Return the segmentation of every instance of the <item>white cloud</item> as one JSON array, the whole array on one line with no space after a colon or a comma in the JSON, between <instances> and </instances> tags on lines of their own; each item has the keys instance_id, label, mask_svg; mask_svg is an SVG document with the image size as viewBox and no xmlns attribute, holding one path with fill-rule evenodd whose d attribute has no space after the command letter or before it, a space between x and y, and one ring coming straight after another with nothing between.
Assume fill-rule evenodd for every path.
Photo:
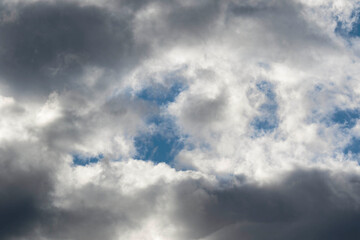
<instances>
[{"instance_id":1,"label":"white cloud","mask_svg":"<svg viewBox=\"0 0 360 240\"><path fill-rule=\"evenodd\" d=\"M2 2L0 12L5 14L0 25L0 194L7 193L5 200L0 199L0 211L5 217L0 221L8 230L0 232L1 239L232 239L236 236L247 236L251 239L262 239L272 233L280 239L337 238L357 239L359 234L345 226L359 227L358 154L344 151L359 137L359 116L351 117L352 127L333 119L336 111L359 110L359 37L347 37L335 31L339 20L348 32L358 19L353 13L359 5L352 1L272 1L258 0L236 1L123 1L98 2L54 1ZM135 158L137 152L136 137L144 133L155 134L158 118L165 117L170 119L184 146L170 163L155 163ZM178 81L185 86L167 102L161 103L138 96L142 91L156 85L168 90ZM103 156L100 161L79 166L72 162L74 155L89 158ZM344 232L342 237L331 231L336 225Z\"/></svg>"}]
</instances>

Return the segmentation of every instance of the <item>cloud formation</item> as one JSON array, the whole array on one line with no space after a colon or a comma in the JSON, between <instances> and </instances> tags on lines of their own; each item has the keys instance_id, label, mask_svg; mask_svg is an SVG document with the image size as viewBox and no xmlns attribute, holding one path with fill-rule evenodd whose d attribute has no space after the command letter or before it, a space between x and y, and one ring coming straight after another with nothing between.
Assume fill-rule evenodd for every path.
<instances>
[{"instance_id":1,"label":"cloud formation","mask_svg":"<svg viewBox=\"0 0 360 240\"><path fill-rule=\"evenodd\" d=\"M106 8L91 6L82 6L75 2L36 2L31 4L21 3L9 8L11 19L3 20L0 28L2 46L1 61L0 65L2 76L10 90L16 90L26 94L39 94L69 88L80 87L82 83L79 79L87 66L97 67L120 72L130 67L138 61L141 54L146 54L146 49L136 44L131 28L132 16L119 12L110 13ZM104 85L100 81L99 86Z\"/></svg>"},{"instance_id":2,"label":"cloud formation","mask_svg":"<svg viewBox=\"0 0 360 240\"><path fill-rule=\"evenodd\" d=\"M233 239L259 240L264 239L360 239L359 141L359 73L360 5L352 1L311 1L305 0L277 1L253 0L169 1L157 0L145 1L111 0L105 1L49 0L17 1L2 0L0 6L0 177L0 239L8 240L35 239L107 240L124 239L204 240Z\"/></svg>"}]
</instances>

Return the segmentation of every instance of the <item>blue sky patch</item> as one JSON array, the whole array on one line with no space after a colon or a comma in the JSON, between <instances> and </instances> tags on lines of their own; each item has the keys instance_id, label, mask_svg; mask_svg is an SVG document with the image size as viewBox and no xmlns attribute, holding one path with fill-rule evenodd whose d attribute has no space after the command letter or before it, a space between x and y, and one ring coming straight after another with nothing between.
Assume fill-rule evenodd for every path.
<instances>
[{"instance_id":1,"label":"blue sky patch","mask_svg":"<svg viewBox=\"0 0 360 240\"><path fill-rule=\"evenodd\" d=\"M73 157L73 164L75 165L79 165L84 166L88 165L92 163L96 163L100 161L100 160L104 158L103 154L100 154L96 156L90 156L92 157L85 156L78 154L74 154Z\"/></svg>"},{"instance_id":2,"label":"blue sky patch","mask_svg":"<svg viewBox=\"0 0 360 240\"><path fill-rule=\"evenodd\" d=\"M162 112L166 109L162 107L172 102L174 102L177 96L187 88L181 81L177 81L178 77L170 74L169 76L165 77L165 84L155 83L148 87L137 93L137 97L143 100L151 102L161 107L160 112L152 116L148 119L147 124L155 126L155 130L147 132L144 132L135 137L134 143L137 153L134 158L145 160L149 160L157 163L161 162L172 163L175 157L184 147L183 137L180 136L175 123L170 116L164 116Z\"/></svg>"},{"instance_id":3,"label":"blue sky patch","mask_svg":"<svg viewBox=\"0 0 360 240\"><path fill-rule=\"evenodd\" d=\"M135 158L152 161L157 163L161 162L170 163L174 160L175 156L184 148L184 143L183 138L179 135L174 122L168 118L158 116L151 119L151 123L155 124L156 128L154 132L149 132L143 133L139 135L135 138L135 145L137 152Z\"/></svg>"},{"instance_id":4,"label":"blue sky patch","mask_svg":"<svg viewBox=\"0 0 360 240\"><path fill-rule=\"evenodd\" d=\"M279 122L277 114L278 105L276 101L276 95L273 89L273 85L270 83L266 81L261 81L256 85L257 89L263 93L266 97L266 102L264 103L259 107L260 115L255 117L251 123L251 124L254 128L256 132L256 135L264 133L268 133L271 132L278 127Z\"/></svg>"},{"instance_id":5,"label":"blue sky patch","mask_svg":"<svg viewBox=\"0 0 360 240\"><path fill-rule=\"evenodd\" d=\"M185 89L185 85L179 82L177 82L169 86L157 83L153 84L149 87L144 89L137 94L138 97L144 100L153 102L161 106L161 105L165 105L171 102L174 102L176 97Z\"/></svg>"},{"instance_id":6,"label":"blue sky patch","mask_svg":"<svg viewBox=\"0 0 360 240\"><path fill-rule=\"evenodd\" d=\"M335 29L335 33L343 37L347 37L349 34L349 30L345 27L343 22L339 21L337 21L337 24Z\"/></svg>"},{"instance_id":7,"label":"blue sky patch","mask_svg":"<svg viewBox=\"0 0 360 240\"><path fill-rule=\"evenodd\" d=\"M343 152L346 154L352 153L353 154L359 154L360 152L360 138L352 138L351 142L346 146Z\"/></svg>"},{"instance_id":8,"label":"blue sky patch","mask_svg":"<svg viewBox=\"0 0 360 240\"><path fill-rule=\"evenodd\" d=\"M351 29L348 34L351 37L359 37L360 35L360 17L358 16L357 15L356 20L352 25Z\"/></svg>"},{"instance_id":9,"label":"blue sky patch","mask_svg":"<svg viewBox=\"0 0 360 240\"><path fill-rule=\"evenodd\" d=\"M346 128L353 128L356 124L357 119L360 119L360 114L359 110L349 109L345 109L347 110L339 110L335 111L331 117L331 119L332 123L339 124L341 127Z\"/></svg>"},{"instance_id":10,"label":"blue sky patch","mask_svg":"<svg viewBox=\"0 0 360 240\"><path fill-rule=\"evenodd\" d=\"M360 37L360 22L359 9L357 9L352 12L351 18L355 18L355 20L350 26L350 28L346 22L338 21L335 29L335 33L336 33L343 37L347 38Z\"/></svg>"}]
</instances>

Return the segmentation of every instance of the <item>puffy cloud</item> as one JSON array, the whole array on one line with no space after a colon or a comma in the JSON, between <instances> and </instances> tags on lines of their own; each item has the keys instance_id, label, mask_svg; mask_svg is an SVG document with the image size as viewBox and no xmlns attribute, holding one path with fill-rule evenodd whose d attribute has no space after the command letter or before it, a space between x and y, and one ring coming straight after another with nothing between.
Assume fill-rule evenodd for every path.
<instances>
[{"instance_id":1,"label":"puffy cloud","mask_svg":"<svg viewBox=\"0 0 360 240\"><path fill-rule=\"evenodd\" d=\"M12 240L29 239L205 239L359 239L359 199L359 96L358 5L352 1L309 1L305 0L279 1L250 0L242 1L164 1L160 0L144 1L111 0L105 1L82 0L1 1L0 9L0 186L0 238Z\"/></svg>"},{"instance_id":2,"label":"puffy cloud","mask_svg":"<svg viewBox=\"0 0 360 240\"><path fill-rule=\"evenodd\" d=\"M3 181L7 195L1 202L7 228L2 234L2 238L17 239L26 236L30 239L55 239L59 238L80 239L97 239L101 237L107 239L131 238L156 239L237 239L240 235L250 239L262 239L266 238L281 239L311 237L322 239L337 239L343 236L355 240L359 234L357 230L359 197L358 172L334 172L310 169L288 172L275 182L264 184L251 183L241 176L218 180L193 172L177 172L164 164L155 165L134 160L129 162L115 163L99 163L88 166L79 166L68 170L67 174L62 173L57 180L51 181L56 186L54 191L44 183L49 183L48 178L36 172L29 175L11 171L17 175L12 179L6 174L2 174L7 181ZM18 216L22 217L21 223L16 220Z\"/></svg>"}]
</instances>

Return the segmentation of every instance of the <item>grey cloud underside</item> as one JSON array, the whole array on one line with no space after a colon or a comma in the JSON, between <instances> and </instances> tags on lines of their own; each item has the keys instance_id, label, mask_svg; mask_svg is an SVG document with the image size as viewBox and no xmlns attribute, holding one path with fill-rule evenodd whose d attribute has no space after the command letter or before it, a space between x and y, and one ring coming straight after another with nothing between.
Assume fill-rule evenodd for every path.
<instances>
[{"instance_id":1,"label":"grey cloud underside","mask_svg":"<svg viewBox=\"0 0 360 240\"><path fill-rule=\"evenodd\" d=\"M28 234L33 232L46 214L46 209L51 208L50 194L52 190L52 185L51 175L49 169L34 164L30 169L25 166L21 166L21 160L24 156L15 148L5 144L0 149L1 156L0 169L0 226L0 239L11 239L18 236L29 236ZM17 141L16 145L25 151L33 147ZM36 155L29 150L29 154Z\"/></svg>"},{"instance_id":2,"label":"grey cloud underside","mask_svg":"<svg viewBox=\"0 0 360 240\"><path fill-rule=\"evenodd\" d=\"M192 183L188 188L180 187L178 204L180 205L178 215L183 223L187 223L188 231L185 238L224 239L320 239L357 239L360 235L359 225L360 213L358 208L360 191L358 176L344 176L345 181L339 181L326 172L316 171L297 171L290 173L280 184L262 187L248 185L212 191L195 187ZM189 187L195 189L188 193ZM203 198L202 202L195 198Z\"/></svg>"},{"instance_id":3,"label":"grey cloud underside","mask_svg":"<svg viewBox=\"0 0 360 240\"><path fill-rule=\"evenodd\" d=\"M40 2L26 5L20 4L15 10L15 20L3 21L0 26L0 38L1 42L0 49L0 66L1 76L14 92L20 91L27 94L37 94L65 88L72 88L80 84L79 80L86 66L94 66L116 71L120 71L130 67L138 60L140 55L146 50L140 46L135 46L131 29L131 16L118 13L112 13L105 9L92 6L80 6L74 3L63 3L59 2L51 3Z\"/></svg>"},{"instance_id":4,"label":"grey cloud underside","mask_svg":"<svg viewBox=\"0 0 360 240\"><path fill-rule=\"evenodd\" d=\"M40 2L26 4L22 3L15 6L2 5L2 14L4 19L0 25L0 65L1 77L10 94L18 96L40 94L47 94L52 91L82 87L81 77L86 66L93 66L117 73L123 73L132 68L148 55L150 48L144 43L135 43L133 28L134 13L149 5L148 2L137 1L131 2L119 2L120 9L92 6L81 6L77 3L59 1L54 3ZM164 11L155 22L149 24L165 25L160 29L147 29L148 43L157 42L161 44L172 45L180 39L197 39L210 31L211 23L216 19L220 12L220 5L217 1L213 1L193 7L184 7L175 2L169 2L163 3L159 3L164 5ZM126 8L133 9L127 12Z\"/></svg>"},{"instance_id":5,"label":"grey cloud underside","mask_svg":"<svg viewBox=\"0 0 360 240\"><path fill-rule=\"evenodd\" d=\"M193 4L181 4L177 1L137 1L109 1L114 5L101 7L70 1L42 1L1 6L0 30L0 87L6 85L6 95L25 100L40 96L46 97L52 92L57 92L54 102L55 117L38 125L33 124L35 117L22 129L25 140L1 140L0 151L0 240L41 239L108 240L125 239L129 232L141 231L149 219L160 218L174 231L172 240L202 239L206 240L231 239L260 240L281 240L314 239L319 240L360 239L360 176L346 172L318 170L294 170L272 183L258 185L244 178L210 181L205 178L174 178L170 180L161 179L143 188L135 188L134 192L126 193L112 185L125 180L114 173L116 169L105 151L115 158L122 154L111 150L126 148L125 140L131 141L150 116L159 115L163 107L124 92L113 96L103 96L102 88L109 88L113 94L113 84L123 81L120 75L135 68L155 52L166 52L174 46L198 46L202 41L213 40L211 34L216 33L222 44L238 44L250 58L259 56L280 62L287 62L308 65L312 62L309 56L331 45L331 41L321 32L316 24L310 25L301 13L303 6L293 1L199 1ZM186 134L215 135L210 130L222 125L226 118L231 118L229 107L234 99L226 87L213 97L187 92L178 95L184 99L177 122L191 130ZM101 166L100 181L89 179L85 185L72 183L72 179L59 180L59 172L66 172L63 177L67 178L78 169L94 168ZM101 162L84 167L71 166L70 154L89 150L106 155ZM277 128L280 94L258 107L273 128ZM29 115L29 110L16 103L1 108L1 114L12 117L16 131L16 121ZM104 70L96 85L90 86L84 81L88 66ZM219 31L217 21L223 18L222 27L246 26L249 22L254 23L243 36L233 35L236 31ZM158 6L160 10L139 25L135 15L152 5ZM67 191L61 192L61 204L55 195L58 185L69 185ZM211 84L216 77L199 75ZM186 173L168 168L169 175ZM140 183L143 175L136 176ZM113 183L107 185L101 181Z\"/></svg>"},{"instance_id":6,"label":"grey cloud underside","mask_svg":"<svg viewBox=\"0 0 360 240\"><path fill-rule=\"evenodd\" d=\"M71 205L65 209L51 206L51 178L45 174L38 174L38 172L24 172L14 167L2 172L1 192L3 196L0 202L2 229L0 233L1 239L37 239L41 236L51 239L117 239L115 234L120 229L122 233L139 228L144 220L156 212L160 212L167 201L174 201L170 212L162 212L169 215L168 225L180 226L177 239L281 239L358 239L360 235L359 225L360 215L359 206L360 202L360 180L358 176L345 175L341 176L322 171L308 170L293 171L278 184L261 186L245 184L222 188L212 186L205 180L185 180L169 185L159 181L145 189L131 195L125 195L102 188L94 184L88 184L70 193ZM162 196L167 196L165 202Z\"/></svg>"},{"instance_id":7,"label":"grey cloud underside","mask_svg":"<svg viewBox=\"0 0 360 240\"><path fill-rule=\"evenodd\" d=\"M1 215L0 222L1 227L0 234L0 239L6 239L14 235L25 236L30 232L32 232L41 219L43 212L42 208L47 208L47 181L46 174L40 171L26 172L24 173L20 171L10 171L5 173L1 172L1 177L0 194L1 198L0 203L0 211ZM10 178L11 173L18 177L15 178Z\"/></svg>"}]
</instances>

